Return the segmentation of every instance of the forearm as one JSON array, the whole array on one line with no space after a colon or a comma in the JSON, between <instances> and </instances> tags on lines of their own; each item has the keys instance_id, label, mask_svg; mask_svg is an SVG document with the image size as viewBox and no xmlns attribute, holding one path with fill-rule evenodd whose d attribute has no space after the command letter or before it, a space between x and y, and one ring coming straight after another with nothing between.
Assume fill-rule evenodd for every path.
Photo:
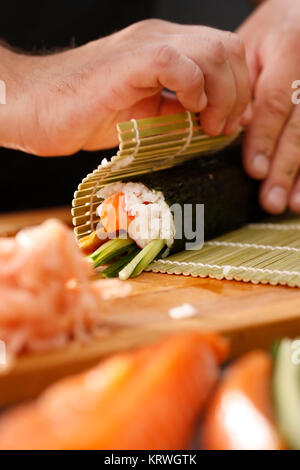
<instances>
[{"instance_id":1,"label":"forearm","mask_svg":"<svg viewBox=\"0 0 300 470\"><path fill-rule=\"evenodd\" d=\"M24 116L24 111L30 107L26 97L29 89L34 86L34 69L36 58L13 50L8 46L1 44L0 47L0 147L14 148L18 149L22 147L22 136L20 130L20 123Z\"/></svg>"},{"instance_id":2,"label":"forearm","mask_svg":"<svg viewBox=\"0 0 300 470\"><path fill-rule=\"evenodd\" d=\"M14 52L1 44L0 49L0 146L9 146L12 140L11 131L11 124L13 121L12 116L14 107L20 92L22 74L22 56Z\"/></svg>"},{"instance_id":3,"label":"forearm","mask_svg":"<svg viewBox=\"0 0 300 470\"><path fill-rule=\"evenodd\" d=\"M16 54L7 48L1 45L0 48L0 146L6 146L11 139L10 132L10 124L11 120L10 116L12 111L12 104L16 91L18 79L17 80Z\"/></svg>"},{"instance_id":4,"label":"forearm","mask_svg":"<svg viewBox=\"0 0 300 470\"><path fill-rule=\"evenodd\" d=\"M10 95L14 96L17 90L17 86L21 83L24 76L26 65L30 60L30 56L26 56L21 53L14 52L14 51L2 44L0 46L0 80L6 83L7 91Z\"/></svg>"}]
</instances>

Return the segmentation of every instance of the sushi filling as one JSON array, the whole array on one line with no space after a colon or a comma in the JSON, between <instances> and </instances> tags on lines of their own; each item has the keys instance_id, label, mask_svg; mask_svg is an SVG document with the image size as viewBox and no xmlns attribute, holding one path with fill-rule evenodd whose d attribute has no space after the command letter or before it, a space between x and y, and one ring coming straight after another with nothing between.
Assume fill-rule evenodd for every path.
<instances>
[{"instance_id":1,"label":"sushi filling","mask_svg":"<svg viewBox=\"0 0 300 470\"><path fill-rule=\"evenodd\" d=\"M174 241L174 223L172 213L161 192L151 190L141 183L127 183L117 182L104 187L96 194L104 201L97 207L97 213L100 219L100 232L107 234L108 241L100 241L97 249L90 254L90 258L95 268L111 262L101 273L108 278L118 276L123 280L139 275L159 255L166 256ZM80 242L86 253L90 248L95 246L95 234L91 233Z\"/></svg>"},{"instance_id":2,"label":"sushi filling","mask_svg":"<svg viewBox=\"0 0 300 470\"><path fill-rule=\"evenodd\" d=\"M105 228L109 232L117 232L122 229L126 231L131 239L137 244L139 248L145 248L149 242L156 239L163 240L169 249L173 245L174 239L174 223L172 213L161 192L151 190L141 183L126 183L118 182L103 187L98 193L98 198L105 200L97 207L97 212Z\"/></svg>"}]
</instances>

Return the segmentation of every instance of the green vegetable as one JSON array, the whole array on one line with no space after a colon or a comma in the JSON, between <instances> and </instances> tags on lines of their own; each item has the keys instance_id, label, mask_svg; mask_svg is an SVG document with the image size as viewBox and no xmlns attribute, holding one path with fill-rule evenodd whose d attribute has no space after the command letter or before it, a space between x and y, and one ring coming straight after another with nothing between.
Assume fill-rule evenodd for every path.
<instances>
[{"instance_id":1,"label":"green vegetable","mask_svg":"<svg viewBox=\"0 0 300 470\"><path fill-rule=\"evenodd\" d=\"M134 277L141 273L155 258L165 246L165 241L163 240L155 239L148 243L145 248L142 249L129 264L126 265L119 273L119 278L122 280L126 280L130 277Z\"/></svg>"},{"instance_id":2,"label":"green vegetable","mask_svg":"<svg viewBox=\"0 0 300 470\"><path fill-rule=\"evenodd\" d=\"M129 247L135 243L129 238L115 238L117 239L110 240L104 244L93 253L90 257L94 264L95 268L99 266L104 264L114 258L128 251Z\"/></svg>"},{"instance_id":3,"label":"green vegetable","mask_svg":"<svg viewBox=\"0 0 300 470\"><path fill-rule=\"evenodd\" d=\"M300 350L300 339L294 341L285 338L279 345L276 352L273 374L273 396L275 407L275 411L278 424L283 437L288 445L290 449L300 450Z\"/></svg>"},{"instance_id":4,"label":"green vegetable","mask_svg":"<svg viewBox=\"0 0 300 470\"><path fill-rule=\"evenodd\" d=\"M113 263L108 267L104 270L103 270L101 274L108 278L116 277L123 268L140 252L139 248L132 246L134 247L130 247L130 250L129 250L127 255L125 255L118 260Z\"/></svg>"}]
</instances>

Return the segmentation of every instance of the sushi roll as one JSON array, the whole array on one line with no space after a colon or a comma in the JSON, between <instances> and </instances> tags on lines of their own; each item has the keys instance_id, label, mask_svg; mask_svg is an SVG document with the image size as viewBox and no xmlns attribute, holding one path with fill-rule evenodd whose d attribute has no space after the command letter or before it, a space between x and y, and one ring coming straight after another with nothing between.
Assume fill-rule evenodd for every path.
<instances>
[{"instance_id":1,"label":"sushi roll","mask_svg":"<svg viewBox=\"0 0 300 470\"><path fill-rule=\"evenodd\" d=\"M99 240L99 247L89 256L94 265L98 267L114 260L112 264L101 273L108 277L119 276L122 280L139 275L157 257L164 257L187 248L187 242L190 249L199 249L204 241L234 229L258 217L260 212L257 200L257 183L246 176L240 162L240 152L237 150L199 159L173 168L137 176L103 186L98 192L99 204L96 211L100 221L97 228L97 238L94 232L80 241L82 246L88 246L91 238ZM204 223L198 211L199 205L203 206L205 215ZM189 211L188 234L185 225L187 221L186 210L187 206ZM202 232L202 238L198 236Z\"/></svg>"}]
</instances>

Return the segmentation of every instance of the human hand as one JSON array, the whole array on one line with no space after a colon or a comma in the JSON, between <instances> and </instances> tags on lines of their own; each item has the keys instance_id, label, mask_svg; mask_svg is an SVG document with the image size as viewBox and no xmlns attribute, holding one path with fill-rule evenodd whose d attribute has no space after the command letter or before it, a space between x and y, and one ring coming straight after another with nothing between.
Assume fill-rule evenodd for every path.
<instances>
[{"instance_id":1,"label":"human hand","mask_svg":"<svg viewBox=\"0 0 300 470\"><path fill-rule=\"evenodd\" d=\"M264 180L261 186L260 197L261 203L264 209L274 214L282 213L288 206L294 212L300 213L300 105L293 104L292 95L296 90L292 89L292 85L296 80L300 80L300 0L268 0L260 6L238 30L245 43L248 63L255 101L253 118L247 130L244 149L244 165L250 176Z\"/></svg>"},{"instance_id":2,"label":"human hand","mask_svg":"<svg viewBox=\"0 0 300 470\"><path fill-rule=\"evenodd\" d=\"M193 112L199 112L204 129L209 135L233 134L241 124L246 124L251 116L251 108L245 113L250 100L250 87L244 47L237 35L202 26L185 26L158 20L147 20L135 24L121 31L78 48L44 56L26 56L2 49L0 55L4 59L0 63L0 75L7 83L7 104L0 107L0 145L23 150L30 153L42 156L69 155L81 149L92 150L108 148L117 145L116 123L129 119L180 112L185 108ZM173 91L177 96L163 92L163 87Z\"/></svg>"}]
</instances>

